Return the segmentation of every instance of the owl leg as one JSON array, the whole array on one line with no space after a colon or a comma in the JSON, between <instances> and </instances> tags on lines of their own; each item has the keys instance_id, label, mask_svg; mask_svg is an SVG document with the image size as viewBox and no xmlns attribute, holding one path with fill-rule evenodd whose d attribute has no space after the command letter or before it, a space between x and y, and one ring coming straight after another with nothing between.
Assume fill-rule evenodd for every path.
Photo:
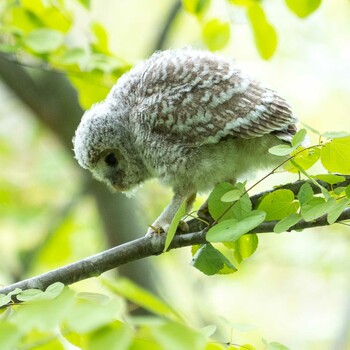
<instances>
[{"instance_id":1,"label":"owl leg","mask_svg":"<svg viewBox=\"0 0 350 350\"><path fill-rule=\"evenodd\" d=\"M154 234L167 233L169 229L171 223L174 217L184 201L186 201L186 211L190 210L194 201L196 197L196 192L193 190L190 191L183 192L185 191L178 192L174 191L174 195L170 203L156 220L150 227L147 232L146 236ZM184 221L179 225L182 230L186 230Z\"/></svg>"}]
</instances>

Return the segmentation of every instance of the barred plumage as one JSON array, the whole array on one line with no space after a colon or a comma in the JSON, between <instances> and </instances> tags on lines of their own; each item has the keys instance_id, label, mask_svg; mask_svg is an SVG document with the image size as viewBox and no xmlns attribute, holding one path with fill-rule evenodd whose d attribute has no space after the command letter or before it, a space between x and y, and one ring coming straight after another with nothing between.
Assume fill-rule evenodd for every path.
<instances>
[{"instance_id":1,"label":"barred plumage","mask_svg":"<svg viewBox=\"0 0 350 350\"><path fill-rule=\"evenodd\" d=\"M185 199L190 199L198 191L209 189L220 181L233 180L259 168L271 166L279 160L267 152L268 148L283 141L290 141L296 130L295 125L296 121L287 102L272 90L251 79L235 66L232 62L212 53L190 49L160 51L121 77L103 102L95 105L85 113L75 135L74 144L75 155L80 165L92 171L95 176L117 190L126 191L149 178L157 177L174 189L174 200L153 225L166 230L180 203Z\"/></svg>"}]
</instances>

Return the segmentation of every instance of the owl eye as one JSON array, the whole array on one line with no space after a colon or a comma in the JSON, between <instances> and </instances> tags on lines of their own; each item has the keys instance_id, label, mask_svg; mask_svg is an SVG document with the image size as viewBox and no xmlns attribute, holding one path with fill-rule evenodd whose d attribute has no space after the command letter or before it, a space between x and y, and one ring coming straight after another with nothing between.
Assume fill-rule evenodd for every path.
<instances>
[{"instance_id":1,"label":"owl eye","mask_svg":"<svg viewBox=\"0 0 350 350\"><path fill-rule=\"evenodd\" d=\"M116 157L114 153L109 153L105 158L105 163L109 166L115 166L117 165L117 161Z\"/></svg>"}]
</instances>

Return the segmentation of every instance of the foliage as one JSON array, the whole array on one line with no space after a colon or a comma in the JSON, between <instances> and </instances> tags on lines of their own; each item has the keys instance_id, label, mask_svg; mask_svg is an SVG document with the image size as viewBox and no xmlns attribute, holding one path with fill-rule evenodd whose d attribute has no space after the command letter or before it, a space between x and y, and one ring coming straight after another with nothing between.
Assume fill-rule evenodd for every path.
<instances>
[{"instance_id":1,"label":"foliage","mask_svg":"<svg viewBox=\"0 0 350 350\"><path fill-rule=\"evenodd\" d=\"M106 294L81 292L77 293L59 283L51 284L44 292L39 290L31 289L24 291L18 289L8 295L0 295L0 307L4 307L0 313L0 346L2 350L10 350L14 348L25 349L66 349L77 348L90 350L101 349L155 349L173 349L214 350L225 349L227 344L231 344L232 349L247 349L254 350L256 346L245 344L223 343L215 339L216 325L210 325L200 328L194 328L187 324L181 316L165 302L126 279L122 279L118 281L102 280L106 287ZM120 295L137 306L145 307L151 311L154 316L143 319L126 315L126 304ZM269 349L288 349L274 342L269 343L262 338L258 344L264 344ZM20 303L11 301L15 297Z\"/></svg>"},{"instance_id":2,"label":"foliage","mask_svg":"<svg viewBox=\"0 0 350 350\"><path fill-rule=\"evenodd\" d=\"M278 189L260 198L258 208L254 210L248 194L255 186L246 189L244 184L238 183L234 185L228 183L218 184L209 197L209 211L215 222L210 225L206 237L207 241L222 244L216 248L209 243L194 251L192 265L204 273L209 275L221 272L224 266L226 266L225 272L236 272L238 264L244 259L252 255L257 248L258 240L253 229L265 221L276 221L274 229L275 234L290 230L301 220L310 222L325 215L329 224L333 224L350 204L350 185L343 187L333 186L344 181L344 177L333 173L349 173L350 155L350 136L345 133L328 133L321 135L318 131L313 130L319 137L319 144L305 148L301 146L307 135L306 129L302 129L294 136L291 147L284 144L272 147L269 152L281 157L281 163L267 175L263 180L283 167L293 173L298 172L302 174L320 189L321 194L315 194L311 186L307 182L303 185L297 194L288 189ZM317 162L321 162L325 170L324 174L311 175L305 171ZM318 179L335 187L328 190L315 180ZM252 234L253 239L249 242L246 237L247 233ZM226 248L225 253L221 252L222 245ZM306 157L301 155L306 153Z\"/></svg>"},{"instance_id":3,"label":"foliage","mask_svg":"<svg viewBox=\"0 0 350 350\"><path fill-rule=\"evenodd\" d=\"M60 284L51 285L45 292L31 289L24 291L17 290L7 295L0 295L0 305L4 306L12 302L13 296L22 303L4 308L0 317L0 348L68 349L72 345L85 349L149 349L221 349L226 347L212 337L215 326L210 325L203 329L193 328L168 304L129 281L120 279L116 282L105 281L106 294L76 293ZM293 139L292 146L281 145L272 148L270 152L281 157L281 166L270 173L275 173L283 167L286 171L302 176L321 190L317 192L308 184L304 184L297 193L287 189L278 189L261 198L257 207L253 207L246 184L219 184L209 196L209 211L215 221L208 231L207 238L210 243L193 247L192 265L206 275L235 273L240 264L255 252L259 243L254 228L266 221L276 221L274 232L279 233L289 230L302 220L309 222L325 215L329 224L333 224L350 204L350 186L338 186L345 178L337 173L350 174L350 136L345 133L320 133L312 129L319 137L319 144L309 147L302 146L306 132L303 128ZM63 0L23 0L19 1L5 0L1 5L1 33L0 50L26 65L64 72L78 91L81 105L85 108L104 97L118 78L132 66L123 59L112 53L109 47L109 35L102 24L90 20L86 35L76 41L75 36L77 17L89 12L90 0L76 0L81 6L78 13L70 10ZM278 44L277 31L264 7L264 2L252 0L226 0L230 7L243 10L251 30L257 50L263 59L270 59L276 51ZM212 51L224 49L230 40L233 25L226 19L213 17L210 13L211 0L183 0L184 9L198 20L204 44ZM285 4L298 17L305 18L314 12L321 4L321 0L285 0ZM124 299L148 310L157 317L140 319L128 316ZM263 346L267 349L287 349L277 342L262 341L257 345L225 343L234 349L253 349ZM312 166L322 164L325 173L312 175ZM315 180L320 180L331 185L331 190L327 189ZM172 227L174 228L184 212L179 212ZM166 244L170 245L171 233ZM61 255L69 254L62 250Z\"/></svg>"}]
</instances>

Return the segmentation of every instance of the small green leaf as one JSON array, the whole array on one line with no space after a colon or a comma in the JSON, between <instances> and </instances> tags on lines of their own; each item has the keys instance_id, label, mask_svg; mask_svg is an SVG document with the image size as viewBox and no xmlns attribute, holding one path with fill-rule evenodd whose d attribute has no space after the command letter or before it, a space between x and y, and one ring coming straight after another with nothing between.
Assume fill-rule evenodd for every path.
<instances>
[{"instance_id":1,"label":"small green leaf","mask_svg":"<svg viewBox=\"0 0 350 350\"><path fill-rule=\"evenodd\" d=\"M243 195L239 200L232 205L232 203L224 202L221 199L226 193L233 190L239 190L242 194L245 190L244 184L239 183L235 184L235 186L229 183L219 183L209 195L208 204L209 211L212 217L216 220L221 217L224 212L226 214L220 219L227 219L231 218L240 219L248 215L252 208L252 205L248 194Z\"/></svg>"},{"instance_id":2,"label":"small green leaf","mask_svg":"<svg viewBox=\"0 0 350 350\"><path fill-rule=\"evenodd\" d=\"M266 221L277 220L282 219L292 213L295 213L299 207L299 202L295 201L294 194L291 190L285 189L281 189L272 192L266 195L262 200L258 207L258 209L266 212Z\"/></svg>"},{"instance_id":3,"label":"small green leaf","mask_svg":"<svg viewBox=\"0 0 350 350\"><path fill-rule=\"evenodd\" d=\"M0 294L0 307L6 305L10 303L11 301L12 300L10 295Z\"/></svg>"},{"instance_id":4,"label":"small green leaf","mask_svg":"<svg viewBox=\"0 0 350 350\"><path fill-rule=\"evenodd\" d=\"M302 146L300 146L290 154L293 158L292 161L289 161L284 165L284 169L285 169L290 172L294 173L298 173L300 171L299 168L302 168L303 170L307 170L312 166L319 160L320 156L320 150L318 146L317 146L310 148L305 148ZM292 162L296 163L299 167L295 167Z\"/></svg>"},{"instance_id":5,"label":"small green leaf","mask_svg":"<svg viewBox=\"0 0 350 350\"><path fill-rule=\"evenodd\" d=\"M349 198L350 198L350 185L348 185L345 189L346 196Z\"/></svg>"},{"instance_id":6,"label":"small green leaf","mask_svg":"<svg viewBox=\"0 0 350 350\"><path fill-rule=\"evenodd\" d=\"M302 205L301 208L301 215L305 221L312 221L324 215L325 214L335 206L336 202L335 198L331 198L327 201L326 202L323 198L317 197L313 197Z\"/></svg>"},{"instance_id":7,"label":"small green leaf","mask_svg":"<svg viewBox=\"0 0 350 350\"><path fill-rule=\"evenodd\" d=\"M224 202L234 202L234 201L239 199L242 194L243 193L239 190L232 190L227 192L221 197L221 201Z\"/></svg>"},{"instance_id":8,"label":"small green leaf","mask_svg":"<svg viewBox=\"0 0 350 350\"><path fill-rule=\"evenodd\" d=\"M350 200L347 198L343 198L338 201L336 201L334 206L330 209L329 208L328 213L327 220L329 224L333 224L339 217L344 210L349 206L350 202Z\"/></svg>"},{"instance_id":9,"label":"small green leaf","mask_svg":"<svg viewBox=\"0 0 350 350\"><path fill-rule=\"evenodd\" d=\"M265 345L267 345L266 350L290 350L289 348L277 342L272 342L267 344Z\"/></svg>"},{"instance_id":10,"label":"small green leaf","mask_svg":"<svg viewBox=\"0 0 350 350\"><path fill-rule=\"evenodd\" d=\"M321 150L321 161L323 166L330 172L349 174L350 172L350 136L345 138L341 138L335 139L324 145Z\"/></svg>"},{"instance_id":11,"label":"small green leaf","mask_svg":"<svg viewBox=\"0 0 350 350\"><path fill-rule=\"evenodd\" d=\"M186 213L186 207L187 203L186 200L184 200L179 209L175 215L170 225L168 232L167 232L164 250L165 253L167 251L176 233L177 228L182 218Z\"/></svg>"},{"instance_id":12,"label":"small green leaf","mask_svg":"<svg viewBox=\"0 0 350 350\"><path fill-rule=\"evenodd\" d=\"M252 28L257 49L260 55L263 59L267 59L271 58L275 51L277 46L277 34L273 26L269 22L266 17L265 13L263 9L259 3L254 1L255 2L251 2L251 5L247 7L247 14Z\"/></svg>"},{"instance_id":13,"label":"small green leaf","mask_svg":"<svg viewBox=\"0 0 350 350\"><path fill-rule=\"evenodd\" d=\"M277 233L281 233L286 231L296 224L302 219L299 213L293 213L285 217L276 224L274 228L274 232Z\"/></svg>"},{"instance_id":14,"label":"small green leaf","mask_svg":"<svg viewBox=\"0 0 350 350\"><path fill-rule=\"evenodd\" d=\"M299 190L299 191L297 196L301 205L302 205L313 197L314 193L314 192L310 184L308 183L304 183Z\"/></svg>"},{"instance_id":15,"label":"small green leaf","mask_svg":"<svg viewBox=\"0 0 350 350\"><path fill-rule=\"evenodd\" d=\"M266 213L259 210L253 210L248 216L240 220L234 219L225 220L215 225L208 230L206 237L207 241L212 242L218 242L235 241L241 237L244 234L249 232L263 222L266 216Z\"/></svg>"},{"instance_id":16,"label":"small green leaf","mask_svg":"<svg viewBox=\"0 0 350 350\"><path fill-rule=\"evenodd\" d=\"M300 129L294 136L291 143L293 147L297 147L301 145L301 144L305 139L307 132L307 130L305 129Z\"/></svg>"},{"instance_id":17,"label":"small green leaf","mask_svg":"<svg viewBox=\"0 0 350 350\"><path fill-rule=\"evenodd\" d=\"M236 269L227 258L210 244L209 244L202 245L200 249L196 253L192 259L191 265L193 266L202 272L207 275L212 275L217 274L227 266L233 273Z\"/></svg>"},{"instance_id":18,"label":"small green leaf","mask_svg":"<svg viewBox=\"0 0 350 350\"><path fill-rule=\"evenodd\" d=\"M25 301L42 300L46 298L44 297L43 296L44 292L38 289L28 289L23 291L16 296L17 299L21 301Z\"/></svg>"},{"instance_id":19,"label":"small green leaf","mask_svg":"<svg viewBox=\"0 0 350 350\"><path fill-rule=\"evenodd\" d=\"M341 132L327 132L321 135L327 139L335 139L340 138L349 137L350 135L349 133L344 131L339 131Z\"/></svg>"},{"instance_id":20,"label":"small green leaf","mask_svg":"<svg viewBox=\"0 0 350 350\"><path fill-rule=\"evenodd\" d=\"M268 152L271 154L279 156L286 156L290 155L294 148L287 145L281 144L282 145L277 145L270 148L269 148Z\"/></svg>"},{"instance_id":21,"label":"small green leaf","mask_svg":"<svg viewBox=\"0 0 350 350\"><path fill-rule=\"evenodd\" d=\"M89 9L91 4L91 0L78 0L80 4L81 3L86 9Z\"/></svg>"},{"instance_id":22,"label":"small green leaf","mask_svg":"<svg viewBox=\"0 0 350 350\"><path fill-rule=\"evenodd\" d=\"M108 35L106 30L103 25L97 22L93 22L91 26L92 32L93 33L95 37L95 41L93 44L93 49L97 52L102 53L109 54L108 41Z\"/></svg>"},{"instance_id":23,"label":"small green leaf","mask_svg":"<svg viewBox=\"0 0 350 350\"><path fill-rule=\"evenodd\" d=\"M295 13L298 17L303 18L307 17L309 15L317 9L320 5L321 4L321 0L285 0L287 5L291 11Z\"/></svg>"},{"instance_id":24,"label":"small green leaf","mask_svg":"<svg viewBox=\"0 0 350 350\"><path fill-rule=\"evenodd\" d=\"M346 180L344 176L337 175L331 174L319 174L317 175L310 176L313 178L322 181L332 185L338 183L342 182Z\"/></svg>"},{"instance_id":25,"label":"small green leaf","mask_svg":"<svg viewBox=\"0 0 350 350\"><path fill-rule=\"evenodd\" d=\"M38 29L29 33L24 39L25 45L35 52L40 54L44 53L48 53L56 50L63 44L64 40L64 35L60 32L56 30L50 29Z\"/></svg>"},{"instance_id":26,"label":"small green leaf","mask_svg":"<svg viewBox=\"0 0 350 350\"><path fill-rule=\"evenodd\" d=\"M208 10L211 0L182 0L183 5L186 11L190 13L199 17L201 16Z\"/></svg>"},{"instance_id":27,"label":"small green leaf","mask_svg":"<svg viewBox=\"0 0 350 350\"><path fill-rule=\"evenodd\" d=\"M202 34L204 42L208 48L212 51L216 51L221 49L225 47L228 43L230 38L230 24L227 22L223 22L218 19L212 19L205 24L202 30Z\"/></svg>"},{"instance_id":28,"label":"small green leaf","mask_svg":"<svg viewBox=\"0 0 350 350\"><path fill-rule=\"evenodd\" d=\"M244 235L240 237L237 241L233 242L223 242L226 247L233 250L234 257L237 262L240 263L245 259L246 259L252 255L256 250L258 246L258 236L255 234L247 234L249 235Z\"/></svg>"},{"instance_id":29,"label":"small green leaf","mask_svg":"<svg viewBox=\"0 0 350 350\"><path fill-rule=\"evenodd\" d=\"M164 317L181 321L181 316L171 307L162 300L148 291L129 280L125 278L119 278L116 280L112 281L105 279L101 280L107 287L115 293L122 296L128 300L132 301L134 304L138 305L151 312Z\"/></svg>"},{"instance_id":30,"label":"small green leaf","mask_svg":"<svg viewBox=\"0 0 350 350\"><path fill-rule=\"evenodd\" d=\"M321 135L321 133L312 127L302 122L300 122L306 129L319 136Z\"/></svg>"}]
</instances>

